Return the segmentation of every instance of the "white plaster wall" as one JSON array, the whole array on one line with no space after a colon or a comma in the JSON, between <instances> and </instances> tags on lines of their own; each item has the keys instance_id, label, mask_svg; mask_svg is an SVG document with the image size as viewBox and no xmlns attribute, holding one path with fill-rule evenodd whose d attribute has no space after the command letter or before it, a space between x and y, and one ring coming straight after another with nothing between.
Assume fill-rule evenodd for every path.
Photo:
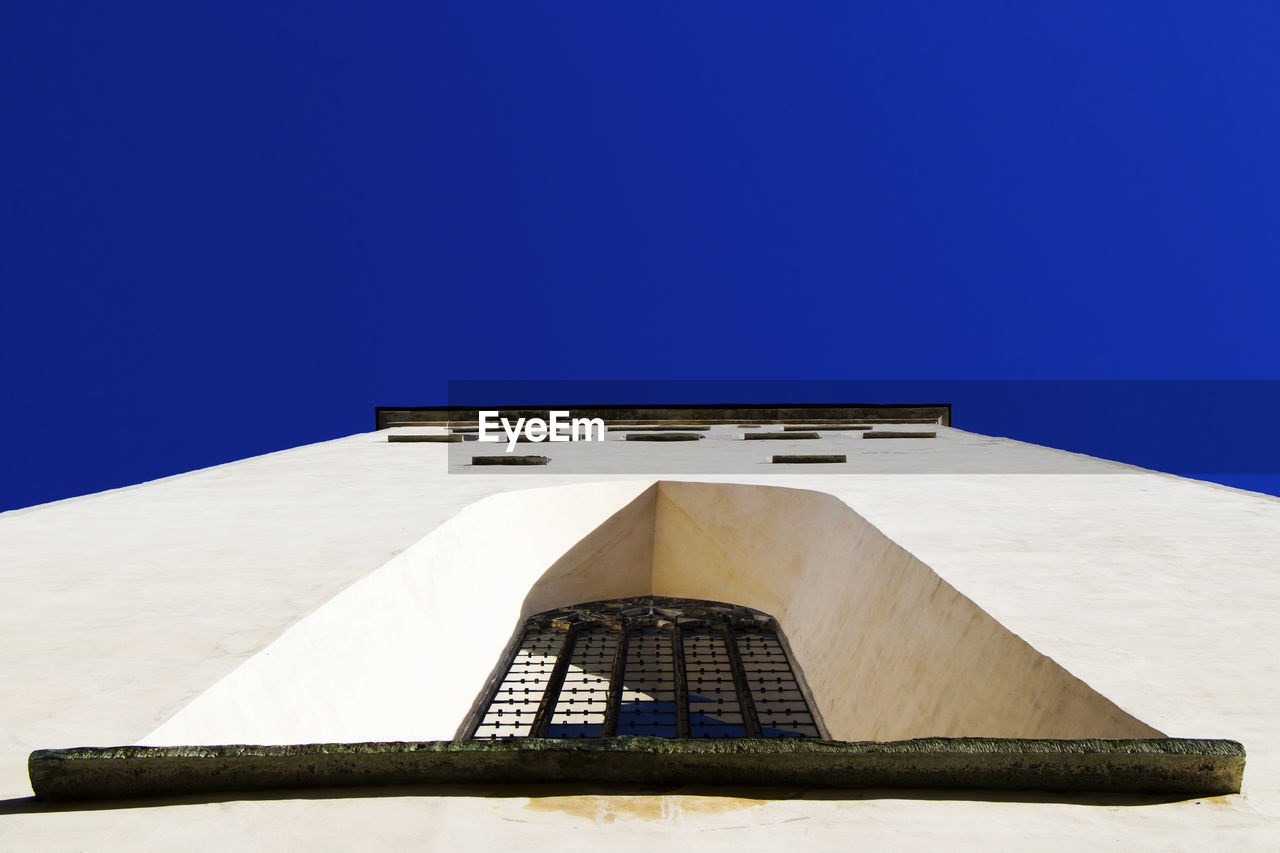
<instances>
[{"instance_id":1,"label":"white plaster wall","mask_svg":"<svg viewBox=\"0 0 1280 853\"><path fill-rule=\"evenodd\" d=\"M530 585L573 546L645 493L647 484L634 481L549 488L494 496L471 505L385 565L342 591L140 741L144 745L347 742L451 739L528 607L525 601ZM647 589L652 551L622 546L613 538L601 543L598 575L613 584L630 576ZM590 595L597 571L572 579L580 595ZM652 537L652 509L630 512L644 520L644 540ZM618 525L624 539L631 525Z\"/></svg>"},{"instance_id":2,"label":"white plaster wall","mask_svg":"<svg viewBox=\"0 0 1280 853\"><path fill-rule=\"evenodd\" d=\"M709 439L689 446L617 442L557 446L548 470L447 474L445 444L387 444L384 433L359 435L125 489L0 515L0 850L447 848L453 850L647 849L698 844L712 850L772 845L813 849L1274 850L1280 830L1280 603L1280 500L942 427L935 442L864 442L839 434L808 442L742 442L739 431L716 427ZM518 791L484 796L238 799L101 810L41 810L30 802L24 762L31 748L134 743L308 614L481 498L501 492L617 478L624 462L644 490L657 478L752 483L821 490L839 498L1018 635L1134 715L1173 736L1237 738L1249 749L1244 795L1160 804L1103 805L1029 797L1019 800L858 795L846 798L797 792L643 795ZM780 470L765 461L774 452L849 453L840 472Z\"/></svg>"}]
</instances>

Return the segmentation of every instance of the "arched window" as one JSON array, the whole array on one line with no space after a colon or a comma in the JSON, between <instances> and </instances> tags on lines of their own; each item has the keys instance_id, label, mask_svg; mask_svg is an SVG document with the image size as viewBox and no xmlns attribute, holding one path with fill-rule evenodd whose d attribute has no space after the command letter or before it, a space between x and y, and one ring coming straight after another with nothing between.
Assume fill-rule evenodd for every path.
<instances>
[{"instance_id":1,"label":"arched window","mask_svg":"<svg viewBox=\"0 0 1280 853\"><path fill-rule=\"evenodd\" d=\"M819 729L773 618L751 608L700 600L649 596L587 603L538 614L528 619L518 644L470 732L472 738L537 737L559 738L639 735L676 738L748 737L820 737Z\"/></svg>"}]
</instances>

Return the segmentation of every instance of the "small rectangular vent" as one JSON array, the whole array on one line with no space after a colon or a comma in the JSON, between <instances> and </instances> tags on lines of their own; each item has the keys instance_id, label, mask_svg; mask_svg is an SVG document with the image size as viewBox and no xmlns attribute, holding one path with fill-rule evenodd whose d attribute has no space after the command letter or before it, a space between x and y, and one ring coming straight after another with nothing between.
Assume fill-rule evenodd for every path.
<instances>
[{"instance_id":1,"label":"small rectangular vent","mask_svg":"<svg viewBox=\"0 0 1280 853\"><path fill-rule=\"evenodd\" d=\"M624 425L620 426L607 426L607 432L659 432L678 431L682 432L701 431L710 431L710 426L682 425Z\"/></svg>"},{"instance_id":2,"label":"small rectangular vent","mask_svg":"<svg viewBox=\"0 0 1280 853\"><path fill-rule=\"evenodd\" d=\"M810 431L815 430L824 431L865 431L873 429L870 425L823 425L819 424L810 426L790 425L783 426L783 431L790 432Z\"/></svg>"}]
</instances>

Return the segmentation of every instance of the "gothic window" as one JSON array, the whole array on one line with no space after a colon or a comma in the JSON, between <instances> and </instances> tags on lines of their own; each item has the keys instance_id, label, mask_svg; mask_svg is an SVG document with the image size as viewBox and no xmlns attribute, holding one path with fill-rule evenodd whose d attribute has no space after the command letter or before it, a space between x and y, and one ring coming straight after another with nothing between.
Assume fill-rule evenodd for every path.
<instances>
[{"instance_id":1,"label":"gothic window","mask_svg":"<svg viewBox=\"0 0 1280 853\"><path fill-rule=\"evenodd\" d=\"M519 642L470 731L473 738L536 737L559 738L638 735L675 738L756 737L820 737L820 732L772 617L750 608L708 601L649 596L581 604L536 615L527 621Z\"/></svg>"}]
</instances>

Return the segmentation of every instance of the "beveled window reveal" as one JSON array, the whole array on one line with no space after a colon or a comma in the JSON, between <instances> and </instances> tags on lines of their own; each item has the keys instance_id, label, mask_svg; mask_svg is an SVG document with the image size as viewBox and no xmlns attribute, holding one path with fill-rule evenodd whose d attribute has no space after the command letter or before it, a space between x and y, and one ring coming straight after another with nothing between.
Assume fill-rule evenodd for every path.
<instances>
[{"instance_id":1,"label":"beveled window reveal","mask_svg":"<svg viewBox=\"0 0 1280 853\"><path fill-rule=\"evenodd\" d=\"M821 733L772 616L746 607L701 600L648 596L587 603L534 615L526 622L523 633L470 736L479 740L510 737L589 738L634 735L676 738L774 737L821 737Z\"/></svg>"}]
</instances>

